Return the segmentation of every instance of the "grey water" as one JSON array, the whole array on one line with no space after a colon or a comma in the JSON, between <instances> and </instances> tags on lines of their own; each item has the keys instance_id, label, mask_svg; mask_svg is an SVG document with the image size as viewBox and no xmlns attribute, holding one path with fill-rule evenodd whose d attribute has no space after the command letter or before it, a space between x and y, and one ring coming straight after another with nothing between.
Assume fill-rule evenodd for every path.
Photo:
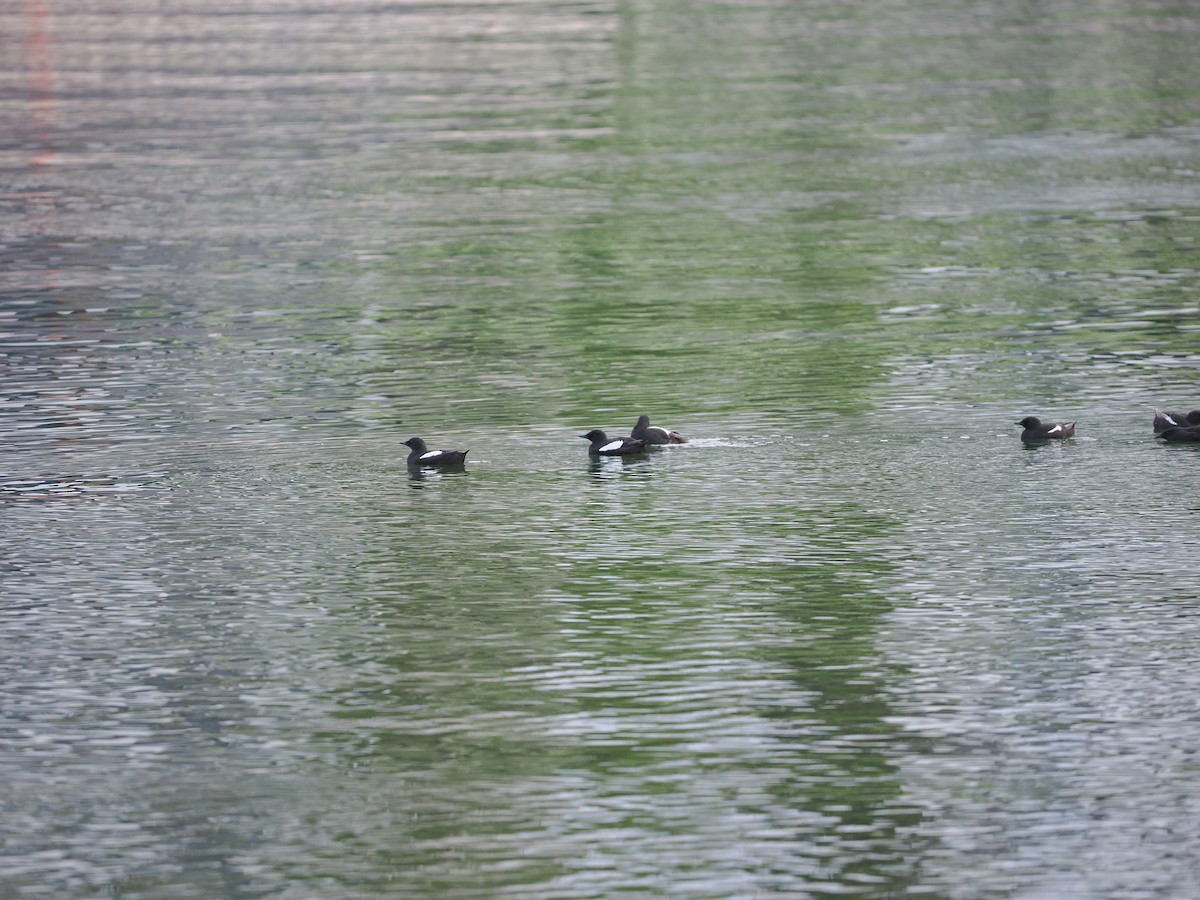
<instances>
[{"instance_id":1,"label":"grey water","mask_svg":"<svg viewBox=\"0 0 1200 900\"><path fill-rule=\"evenodd\" d=\"M701 897L1192 898L1200 894L1200 451L1153 438L1153 408L1200 409L1200 12L1193 3L739 2L368 2L364 0L28 0L0 5L0 896L19 898ZM626 434L641 413L691 439L632 459L588 459L585 430ZM471 451L463 471L408 470L402 440ZM1026 415L1079 423L1074 440L1022 446L1014 422Z\"/></svg>"}]
</instances>

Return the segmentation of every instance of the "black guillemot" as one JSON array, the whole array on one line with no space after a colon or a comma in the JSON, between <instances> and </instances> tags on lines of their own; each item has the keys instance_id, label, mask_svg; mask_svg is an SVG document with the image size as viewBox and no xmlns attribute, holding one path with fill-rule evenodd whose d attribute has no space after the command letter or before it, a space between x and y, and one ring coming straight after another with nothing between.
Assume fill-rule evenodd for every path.
<instances>
[{"instance_id":1,"label":"black guillemot","mask_svg":"<svg viewBox=\"0 0 1200 900\"><path fill-rule=\"evenodd\" d=\"M604 456L627 456L643 453L646 445L645 441L633 438L620 437L609 439L604 431L595 429L579 436L590 441L589 454Z\"/></svg>"},{"instance_id":2,"label":"black guillemot","mask_svg":"<svg viewBox=\"0 0 1200 900\"><path fill-rule=\"evenodd\" d=\"M412 449L407 458L407 465L412 466L455 466L464 464L468 451L444 450L429 451L424 441L419 437L413 437L403 443Z\"/></svg>"},{"instance_id":3,"label":"black guillemot","mask_svg":"<svg viewBox=\"0 0 1200 900\"><path fill-rule=\"evenodd\" d=\"M648 415L641 415L631 433L632 438L644 441L645 443L658 445L687 443L687 438L678 432L657 426L650 426Z\"/></svg>"},{"instance_id":4,"label":"black guillemot","mask_svg":"<svg viewBox=\"0 0 1200 900\"><path fill-rule=\"evenodd\" d=\"M1015 423L1023 428L1020 437L1022 441L1037 441L1051 439L1063 439L1073 437L1075 428L1076 422L1052 423L1042 423L1038 417L1029 416Z\"/></svg>"}]
</instances>

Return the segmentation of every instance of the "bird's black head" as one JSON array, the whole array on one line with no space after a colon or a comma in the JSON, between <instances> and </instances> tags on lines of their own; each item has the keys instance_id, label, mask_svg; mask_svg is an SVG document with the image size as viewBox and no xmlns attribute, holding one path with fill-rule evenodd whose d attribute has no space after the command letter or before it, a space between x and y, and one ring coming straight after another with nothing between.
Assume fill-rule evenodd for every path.
<instances>
[{"instance_id":1,"label":"bird's black head","mask_svg":"<svg viewBox=\"0 0 1200 900\"><path fill-rule=\"evenodd\" d=\"M1027 429L1032 428L1038 428L1041 424L1039 417L1029 416L1015 423L1015 424Z\"/></svg>"},{"instance_id":2,"label":"bird's black head","mask_svg":"<svg viewBox=\"0 0 1200 900\"><path fill-rule=\"evenodd\" d=\"M606 433L598 429L593 429L587 433L579 436L582 438L594 442L598 442L607 440Z\"/></svg>"},{"instance_id":3,"label":"bird's black head","mask_svg":"<svg viewBox=\"0 0 1200 900\"><path fill-rule=\"evenodd\" d=\"M420 437L415 437L415 436L403 442L405 446L409 446L413 451L423 451L427 448L424 442Z\"/></svg>"},{"instance_id":4,"label":"bird's black head","mask_svg":"<svg viewBox=\"0 0 1200 900\"><path fill-rule=\"evenodd\" d=\"M643 428L649 426L650 422L648 415L641 415L638 419L635 428Z\"/></svg>"}]
</instances>

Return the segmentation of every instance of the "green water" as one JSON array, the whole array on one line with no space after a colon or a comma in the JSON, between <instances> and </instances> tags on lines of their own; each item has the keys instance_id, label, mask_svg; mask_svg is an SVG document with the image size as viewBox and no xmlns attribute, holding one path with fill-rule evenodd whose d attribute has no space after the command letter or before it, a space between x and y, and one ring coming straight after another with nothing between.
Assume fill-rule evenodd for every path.
<instances>
[{"instance_id":1,"label":"green water","mask_svg":"<svg viewBox=\"0 0 1200 900\"><path fill-rule=\"evenodd\" d=\"M30 1L0 14L0 699L0 895L18 897L940 897L1187 898L1200 891L1197 777L1196 452L1153 439L1152 407L1200 408L1198 14L1191 4L695 3L384 5L265 0L225 5ZM633 460L590 460L580 434L596 426L621 436L641 413L691 439ZM463 472L408 471L402 440L471 451ZM1026 415L1079 422L1074 441L1023 448L1012 423Z\"/></svg>"}]
</instances>

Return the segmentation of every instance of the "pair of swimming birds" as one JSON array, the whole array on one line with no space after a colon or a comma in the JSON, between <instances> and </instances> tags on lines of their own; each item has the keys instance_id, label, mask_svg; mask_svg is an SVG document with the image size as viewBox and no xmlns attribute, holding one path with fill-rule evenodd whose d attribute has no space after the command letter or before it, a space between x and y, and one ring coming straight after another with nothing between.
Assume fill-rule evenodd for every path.
<instances>
[{"instance_id":1,"label":"pair of swimming birds","mask_svg":"<svg viewBox=\"0 0 1200 900\"><path fill-rule=\"evenodd\" d=\"M648 416L641 415L629 436L609 439L604 431L595 429L580 437L590 440L589 454L602 456L627 456L644 452L647 446L686 443L687 439L676 431L650 425ZM421 437L413 437L403 443L412 449L406 461L411 466L428 466L451 467L464 465L469 450L429 450Z\"/></svg>"},{"instance_id":2,"label":"pair of swimming birds","mask_svg":"<svg viewBox=\"0 0 1200 900\"><path fill-rule=\"evenodd\" d=\"M1200 410L1193 410L1185 414L1155 409L1153 428L1155 434L1168 442L1175 443L1200 442ZM1029 416L1016 423L1023 428L1021 435L1022 441L1037 441L1069 438L1074 436L1076 422L1050 423L1043 423L1038 417Z\"/></svg>"},{"instance_id":3,"label":"pair of swimming birds","mask_svg":"<svg viewBox=\"0 0 1200 900\"><path fill-rule=\"evenodd\" d=\"M657 426L650 425L648 416L642 414L637 421L629 437L619 437L610 439L603 430L594 429L579 437L590 441L589 454L601 456L628 456L643 453L649 445L685 444L688 440L678 432Z\"/></svg>"},{"instance_id":4,"label":"pair of swimming birds","mask_svg":"<svg viewBox=\"0 0 1200 900\"><path fill-rule=\"evenodd\" d=\"M1193 410L1185 414L1156 409L1153 424L1155 434L1168 442L1177 443L1200 442L1200 410Z\"/></svg>"}]
</instances>

